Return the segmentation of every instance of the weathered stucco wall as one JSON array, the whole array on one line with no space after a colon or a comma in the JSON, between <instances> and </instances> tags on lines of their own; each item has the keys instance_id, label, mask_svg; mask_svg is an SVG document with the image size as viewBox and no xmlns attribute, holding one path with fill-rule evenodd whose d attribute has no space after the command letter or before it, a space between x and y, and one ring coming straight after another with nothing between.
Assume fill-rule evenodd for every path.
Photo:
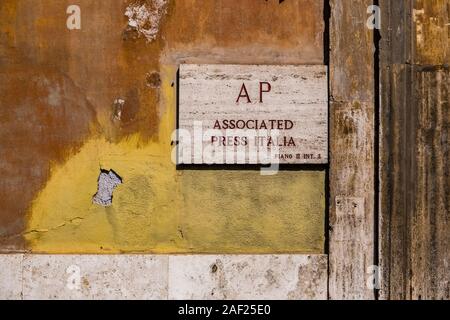
<instances>
[{"instance_id":1,"label":"weathered stucco wall","mask_svg":"<svg viewBox=\"0 0 450 320\"><path fill-rule=\"evenodd\" d=\"M0 160L0 252L23 251L58 253L169 252L237 253L246 252L297 252L320 253L324 251L325 175L324 171L284 171L275 176L263 177L256 171L193 170L177 171L171 160L171 133L175 127L176 111L176 70L181 63L323 64L323 2L318 0L275 1L207 0L137 1L85 0L72 1L60 0L1 0L0 5ZM112 207L103 207L92 203L101 169L114 170L124 181L115 189ZM68 30L66 9L71 3L81 7L81 30ZM136 6L143 6L149 15L136 23L131 13Z\"/></svg>"}]
</instances>

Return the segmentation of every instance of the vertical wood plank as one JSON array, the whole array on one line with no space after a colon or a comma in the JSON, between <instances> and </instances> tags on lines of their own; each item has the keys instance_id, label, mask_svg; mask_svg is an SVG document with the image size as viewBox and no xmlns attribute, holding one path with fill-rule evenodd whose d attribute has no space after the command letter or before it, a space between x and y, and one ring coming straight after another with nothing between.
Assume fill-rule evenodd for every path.
<instances>
[{"instance_id":1,"label":"vertical wood plank","mask_svg":"<svg viewBox=\"0 0 450 320\"><path fill-rule=\"evenodd\" d=\"M450 73L448 68L428 68L414 67L414 104L418 112L414 149L412 153L415 175L415 180L414 191L414 208L411 212L411 229L409 233L411 240L411 288L411 299L450 299L449 267L450 249L450 226L449 222L450 204L450 163L449 159L450 133L449 86L450 82Z\"/></svg>"},{"instance_id":2,"label":"vertical wood plank","mask_svg":"<svg viewBox=\"0 0 450 320\"><path fill-rule=\"evenodd\" d=\"M408 178L406 174L409 169L411 156L409 148L412 124L416 121L414 117L417 113L412 109L408 111L406 98L412 94L411 79L411 73L407 66L411 63L411 28L412 4L410 0L403 1L381 0L382 26L381 32L380 59L381 74L380 85L382 100L380 108L380 196L380 225L379 234L380 262L382 277L380 295L380 299L405 299L409 278L408 272L410 268L407 242L409 226L407 217L410 209L408 198L409 193L405 193Z\"/></svg>"},{"instance_id":3,"label":"vertical wood plank","mask_svg":"<svg viewBox=\"0 0 450 320\"><path fill-rule=\"evenodd\" d=\"M374 263L374 61L373 31L365 25L368 18L367 9L373 1L339 0L331 0L330 47L330 83L331 101L330 148L331 152L330 171L330 185L329 292L330 299L374 299L374 291L366 285L368 268Z\"/></svg>"},{"instance_id":4,"label":"vertical wood plank","mask_svg":"<svg viewBox=\"0 0 450 320\"><path fill-rule=\"evenodd\" d=\"M380 259L383 278L380 299L449 299L450 291L448 273L449 217L450 199L448 192L450 186L449 145L450 128L449 89L450 81L448 65L449 59L449 44L448 21L450 5L450 0L438 0L434 1L416 0L400 1L382 0L380 4L383 13L381 57L381 89L382 94L380 167L381 171L380 202Z\"/></svg>"}]
</instances>

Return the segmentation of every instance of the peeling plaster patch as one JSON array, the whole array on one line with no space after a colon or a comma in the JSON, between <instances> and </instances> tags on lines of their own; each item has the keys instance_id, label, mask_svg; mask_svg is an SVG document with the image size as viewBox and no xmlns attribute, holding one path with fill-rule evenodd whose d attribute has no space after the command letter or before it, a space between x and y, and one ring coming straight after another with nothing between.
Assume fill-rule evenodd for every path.
<instances>
[{"instance_id":1,"label":"peeling plaster patch","mask_svg":"<svg viewBox=\"0 0 450 320\"><path fill-rule=\"evenodd\" d=\"M125 102L125 100L118 98L120 99L116 99L113 104L113 111L112 120L115 121L120 121L122 116L123 109Z\"/></svg>"},{"instance_id":2,"label":"peeling plaster patch","mask_svg":"<svg viewBox=\"0 0 450 320\"><path fill-rule=\"evenodd\" d=\"M62 98L61 94L61 90L59 86L56 86L56 88L49 88L48 100L48 104L53 107L56 107L60 105L61 103Z\"/></svg>"},{"instance_id":3,"label":"peeling plaster patch","mask_svg":"<svg viewBox=\"0 0 450 320\"><path fill-rule=\"evenodd\" d=\"M146 74L146 85L151 88L159 88L161 85L161 80L160 76L158 72L151 72Z\"/></svg>"},{"instance_id":4,"label":"peeling plaster patch","mask_svg":"<svg viewBox=\"0 0 450 320\"><path fill-rule=\"evenodd\" d=\"M131 3L126 9L125 14L128 18L128 26L127 31L137 31L138 34L144 36L147 40L149 42L153 41L156 37L159 31L159 25L162 17L167 11L167 0L141 0Z\"/></svg>"},{"instance_id":5,"label":"peeling plaster patch","mask_svg":"<svg viewBox=\"0 0 450 320\"><path fill-rule=\"evenodd\" d=\"M112 201L113 195L114 190L117 186L122 184L122 178L118 175L112 170L108 171L102 169L98 181L98 189L97 193L93 198L93 203L96 204L107 207L112 205Z\"/></svg>"}]
</instances>

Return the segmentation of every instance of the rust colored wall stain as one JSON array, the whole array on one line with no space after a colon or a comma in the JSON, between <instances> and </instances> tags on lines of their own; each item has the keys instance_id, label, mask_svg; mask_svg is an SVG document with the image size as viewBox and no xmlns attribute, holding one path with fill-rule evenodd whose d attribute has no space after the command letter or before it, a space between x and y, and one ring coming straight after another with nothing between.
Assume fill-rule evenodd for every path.
<instances>
[{"instance_id":1,"label":"rust colored wall stain","mask_svg":"<svg viewBox=\"0 0 450 320\"><path fill-rule=\"evenodd\" d=\"M204 0L169 1L166 14L162 16L157 37L150 41L131 32L125 14L127 6L135 1L80 0L75 3L81 7L82 29L69 31L66 27L66 9L73 1L33 0L2 0L0 4L0 116L0 171L2 178L0 185L0 251L29 249L23 237L26 224L26 216L35 199L51 178L53 165L62 164L78 151L89 139L100 137L113 144L125 141L132 135L138 135L141 145L158 140L162 116L168 107L161 100L159 73L164 66L175 66L180 62L218 63L323 64L323 2L314 0L285 1L281 6L278 1ZM124 101L118 117L117 98ZM152 0L138 2L151 5Z\"/></svg>"},{"instance_id":2,"label":"rust colored wall stain","mask_svg":"<svg viewBox=\"0 0 450 320\"><path fill-rule=\"evenodd\" d=\"M1 209L0 219L2 245L6 247L15 246L22 248L19 235L23 228L23 216L37 192L45 182L50 171L51 162L62 162L64 158L81 146L85 138L94 132L96 120L95 111L80 91L69 78L57 72L30 67L23 69L16 68L13 70L3 69L0 73L0 119L1 123L0 132L2 155L0 159L0 173L3 179L0 189Z\"/></svg>"}]
</instances>

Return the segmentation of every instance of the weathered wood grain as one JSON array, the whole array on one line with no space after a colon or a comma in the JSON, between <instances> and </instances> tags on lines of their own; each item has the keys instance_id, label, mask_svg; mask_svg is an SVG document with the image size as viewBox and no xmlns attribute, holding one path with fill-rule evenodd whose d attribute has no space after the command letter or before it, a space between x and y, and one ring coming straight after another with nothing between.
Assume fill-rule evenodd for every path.
<instances>
[{"instance_id":1,"label":"weathered wood grain","mask_svg":"<svg viewBox=\"0 0 450 320\"><path fill-rule=\"evenodd\" d=\"M411 299L450 299L450 268L449 264L450 252L450 193L450 155L449 151L450 141L450 117L449 100L450 74L449 69L429 70L420 68L414 68L414 102L417 106L417 130L414 138L413 151L412 168L415 172L416 183L413 189L415 195L413 204L414 208L411 212L411 228L410 232L411 240Z\"/></svg>"},{"instance_id":2,"label":"weathered wood grain","mask_svg":"<svg viewBox=\"0 0 450 320\"><path fill-rule=\"evenodd\" d=\"M180 139L180 149L198 150L192 144L200 133L199 139L203 141L203 150L214 148L218 157L214 157L215 164L245 164L266 163L259 156L263 153L270 153L270 161L284 163L302 163L322 164L328 162L328 112L327 71L324 65L292 66L244 65L180 65L179 111L179 129L188 131L191 139ZM223 125L224 120L242 124L248 120L251 127L226 129ZM199 156L192 152L192 163L208 163L204 154ZM270 121L281 121L282 127L271 128ZM267 128L255 128L257 120L259 127L265 120ZM232 138L231 145L228 139L225 147L222 137ZM268 142L267 137L273 137L273 145ZM244 136L247 140L247 146L242 144ZM201 126L198 131L195 127L196 122ZM238 147L234 143L234 138L238 138ZM285 124L286 120L291 121L287 128ZM215 127L218 122L220 127ZM276 156L282 155L283 159Z\"/></svg>"},{"instance_id":3,"label":"weathered wood grain","mask_svg":"<svg viewBox=\"0 0 450 320\"><path fill-rule=\"evenodd\" d=\"M450 15L450 0L416 0L412 2L412 19L413 17L412 30L414 33L412 38L414 49L414 63L422 65L442 65L450 62L450 35L449 31ZM412 0L402 1L409 5Z\"/></svg>"},{"instance_id":4,"label":"weathered wood grain","mask_svg":"<svg viewBox=\"0 0 450 320\"><path fill-rule=\"evenodd\" d=\"M448 70L430 71L418 66L395 65L391 67L391 73L384 76L390 78L391 92L384 97L390 101L386 104L383 114L384 135L383 139L381 205L381 263L383 274L381 297L385 299L436 299L449 298L449 214L450 203L448 192L450 185L449 158L448 147L450 115L448 105L448 88L450 79Z\"/></svg>"},{"instance_id":5,"label":"weathered wood grain","mask_svg":"<svg viewBox=\"0 0 450 320\"><path fill-rule=\"evenodd\" d=\"M332 100L330 106L331 122L330 149L331 153L330 166L330 203L329 274L329 298L334 299L374 299L374 291L366 286L367 270L374 262L374 129L373 32L366 27L368 5L372 5L372 1L341 0L331 0L331 10L330 41L331 45L330 66L330 88Z\"/></svg>"},{"instance_id":6,"label":"weathered wood grain","mask_svg":"<svg viewBox=\"0 0 450 320\"><path fill-rule=\"evenodd\" d=\"M448 63L448 20L450 2L446 0L432 1L396 1L384 0L380 3L383 15L381 51L381 131L380 170L381 174L380 197L380 262L382 273L380 299L449 299L449 233L449 222L450 200L448 192L450 186L449 145L450 124L449 91L450 81Z\"/></svg>"}]
</instances>

